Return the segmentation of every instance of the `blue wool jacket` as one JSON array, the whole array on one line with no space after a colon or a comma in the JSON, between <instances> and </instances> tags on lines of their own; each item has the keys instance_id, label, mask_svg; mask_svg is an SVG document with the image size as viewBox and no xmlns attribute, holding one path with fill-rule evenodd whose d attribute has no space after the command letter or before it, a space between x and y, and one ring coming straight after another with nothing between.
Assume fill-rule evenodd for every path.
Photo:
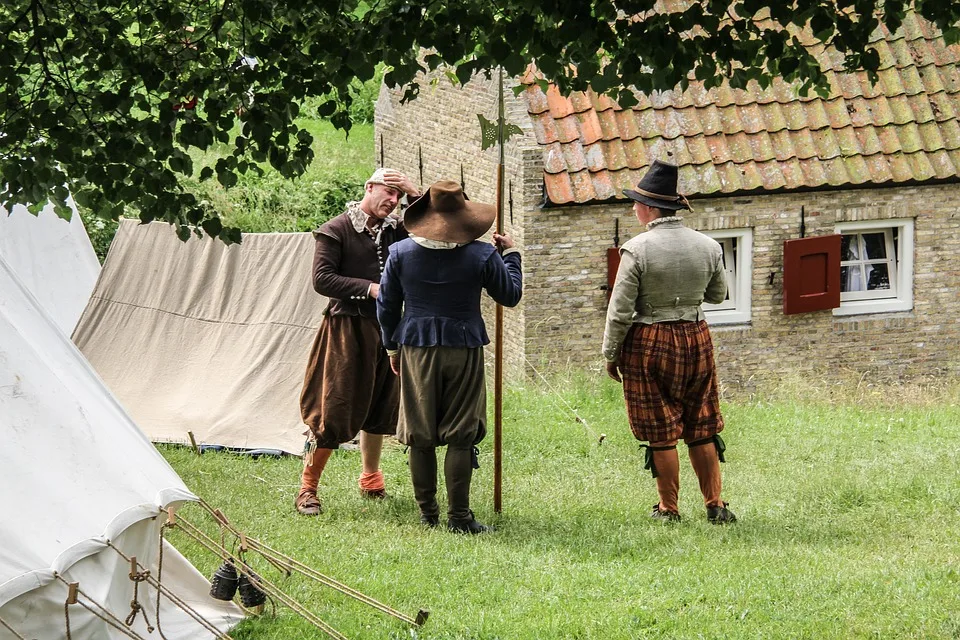
<instances>
[{"instance_id":1,"label":"blue wool jacket","mask_svg":"<svg viewBox=\"0 0 960 640\"><path fill-rule=\"evenodd\" d=\"M502 258L491 244L477 241L452 249L427 249L409 238L390 246L388 259L381 278L377 309L385 349L394 350L400 345L423 347L441 346L474 348L489 344L489 340L481 314L481 293L484 288L496 302L512 308L520 302L522 291L521 258L519 252L510 253Z\"/></svg>"}]
</instances>

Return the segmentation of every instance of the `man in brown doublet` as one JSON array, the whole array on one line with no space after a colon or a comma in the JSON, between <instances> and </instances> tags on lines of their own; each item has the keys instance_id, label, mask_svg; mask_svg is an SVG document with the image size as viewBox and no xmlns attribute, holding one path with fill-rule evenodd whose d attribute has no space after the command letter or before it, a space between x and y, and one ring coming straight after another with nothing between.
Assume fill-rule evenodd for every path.
<instances>
[{"instance_id":1,"label":"man in brown doublet","mask_svg":"<svg viewBox=\"0 0 960 640\"><path fill-rule=\"evenodd\" d=\"M419 195L411 181L399 171L379 168L366 183L363 200L349 203L345 212L320 226L314 233L316 244L312 275L315 290L330 299L310 353L301 396L301 416L309 430L300 489L296 502L297 512L306 515L318 515L322 510L317 491L320 476L333 450L359 436L363 471L359 480L361 495L379 499L386 495L383 474L379 467L383 436L395 434L398 416L398 383L382 345L376 307L380 279L389 245L408 236L399 218L393 213L404 194L412 198Z\"/></svg>"}]
</instances>

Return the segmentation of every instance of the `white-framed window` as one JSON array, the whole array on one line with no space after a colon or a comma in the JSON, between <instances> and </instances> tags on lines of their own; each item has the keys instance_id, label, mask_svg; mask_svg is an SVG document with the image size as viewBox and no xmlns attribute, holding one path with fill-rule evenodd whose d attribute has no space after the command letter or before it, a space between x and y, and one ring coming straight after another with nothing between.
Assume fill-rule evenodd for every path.
<instances>
[{"instance_id":1,"label":"white-framed window","mask_svg":"<svg viewBox=\"0 0 960 640\"><path fill-rule=\"evenodd\" d=\"M837 223L834 230L841 235L841 257L840 270L841 282L840 307L833 310L834 315L845 315L905 311L913 308L913 279L914 223L912 219L884 220Z\"/></svg>"},{"instance_id":2,"label":"white-framed window","mask_svg":"<svg viewBox=\"0 0 960 640\"><path fill-rule=\"evenodd\" d=\"M708 322L712 325L746 323L751 321L752 247L753 230L749 228L737 229L702 231L720 243L723 250L723 263L726 274L727 290L727 297L721 304L702 304Z\"/></svg>"}]
</instances>

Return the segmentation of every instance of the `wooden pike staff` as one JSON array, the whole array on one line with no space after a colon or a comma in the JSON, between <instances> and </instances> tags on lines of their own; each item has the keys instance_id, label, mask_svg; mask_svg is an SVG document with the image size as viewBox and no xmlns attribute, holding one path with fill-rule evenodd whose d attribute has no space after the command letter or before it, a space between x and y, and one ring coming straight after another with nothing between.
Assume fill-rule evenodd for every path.
<instances>
[{"instance_id":1,"label":"wooden pike staff","mask_svg":"<svg viewBox=\"0 0 960 640\"><path fill-rule=\"evenodd\" d=\"M498 78L498 117L495 123L488 121L482 114L478 114L481 127L481 149L485 150L494 144L498 145L499 156L496 177L496 231L499 235L504 233L503 212L504 153L504 141L515 133L522 133L518 126L506 124L504 113L503 72L501 67ZM494 509L496 513L502 513L502 404L503 364L503 305L495 304L495 354L494 409Z\"/></svg>"},{"instance_id":2,"label":"wooden pike staff","mask_svg":"<svg viewBox=\"0 0 960 640\"><path fill-rule=\"evenodd\" d=\"M503 329L504 307L498 303L495 307L495 368L494 401L494 511L498 514L502 512L502 420L503 382ZM504 114L503 71L500 67L498 83L498 136L499 158L496 177L496 228L498 234L504 234L503 214L504 150Z\"/></svg>"},{"instance_id":3,"label":"wooden pike staff","mask_svg":"<svg viewBox=\"0 0 960 640\"><path fill-rule=\"evenodd\" d=\"M504 157L504 142L515 134L522 134L522 130L517 126L506 122L504 112L503 68L499 69L498 91L498 118L496 123L488 121L482 114L478 114L481 126L482 151L497 143L499 149L499 156L496 178L496 231L499 235L504 233L503 210ZM496 303L495 328L494 421L494 509L496 513L502 513L502 417L503 375L503 306Z\"/></svg>"}]
</instances>

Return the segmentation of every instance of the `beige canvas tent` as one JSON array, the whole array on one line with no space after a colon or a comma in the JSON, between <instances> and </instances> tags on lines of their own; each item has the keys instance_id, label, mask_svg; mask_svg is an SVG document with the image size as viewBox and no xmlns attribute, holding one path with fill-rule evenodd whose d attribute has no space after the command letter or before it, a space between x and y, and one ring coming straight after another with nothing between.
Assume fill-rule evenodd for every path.
<instances>
[{"instance_id":1,"label":"beige canvas tent","mask_svg":"<svg viewBox=\"0 0 960 640\"><path fill-rule=\"evenodd\" d=\"M299 394L309 351L327 301L312 290L310 279L314 242L309 233L277 234L245 234L241 245L228 246L208 238L180 242L170 225L159 223L143 225L127 220L121 223L95 289L75 331L73 339L146 435L155 442L186 442L191 431L199 443L247 449L273 449L295 454L302 452L304 427L299 414Z\"/></svg>"}]
</instances>

